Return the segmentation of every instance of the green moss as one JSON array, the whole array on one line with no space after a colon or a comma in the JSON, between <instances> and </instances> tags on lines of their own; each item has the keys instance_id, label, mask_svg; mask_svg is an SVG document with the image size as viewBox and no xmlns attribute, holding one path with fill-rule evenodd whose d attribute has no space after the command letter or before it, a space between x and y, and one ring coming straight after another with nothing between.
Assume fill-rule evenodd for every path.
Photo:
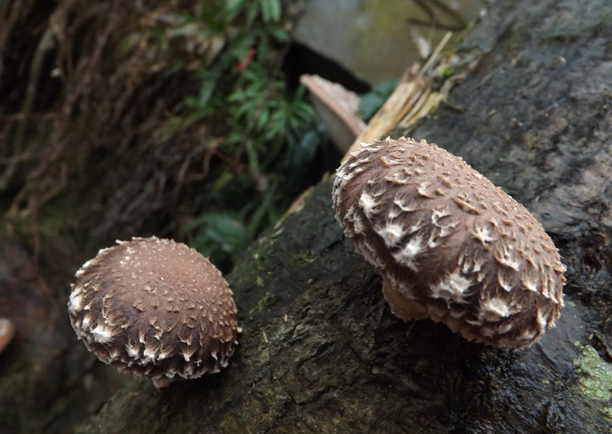
<instances>
[{"instance_id":1,"label":"green moss","mask_svg":"<svg viewBox=\"0 0 612 434\"><path fill-rule=\"evenodd\" d=\"M585 345L578 358L574 359L574 364L578 369L580 376L579 383L582 393L590 398L600 401L605 401L608 405L602 407L601 410L605 416L612 419L612 407L609 402L612 397L612 366L602 360L595 349L591 346Z\"/></svg>"}]
</instances>

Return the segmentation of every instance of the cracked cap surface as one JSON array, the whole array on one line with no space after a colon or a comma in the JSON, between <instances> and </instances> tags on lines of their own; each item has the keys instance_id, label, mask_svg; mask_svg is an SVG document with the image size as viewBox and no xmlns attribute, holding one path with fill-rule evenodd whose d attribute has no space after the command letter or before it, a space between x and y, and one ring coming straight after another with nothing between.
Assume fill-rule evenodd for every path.
<instances>
[{"instance_id":1,"label":"cracked cap surface","mask_svg":"<svg viewBox=\"0 0 612 434\"><path fill-rule=\"evenodd\" d=\"M73 328L88 348L105 363L114 365L121 372L149 378L162 384L167 380L196 378L206 373L214 373L226 366L233 352L239 330L236 318L236 306L227 283L220 272L208 260L195 250L181 243L153 237L148 239L138 238L101 250L95 258L85 263L77 273L68 302L69 314Z\"/></svg>"},{"instance_id":2,"label":"cracked cap surface","mask_svg":"<svg viewBox=\"0 0 612 434\"><path fill-rule=\"evenodd\" d=\"M339 166L333 190L333 200L337 220L362 256L376 268L383 278L383 292L394 314L405 320L429 318L445 323L453 332L460 332L466 339L502 347L525 347L531 345L553 326L563 304L564 267L555 246L538 221L521 205L462 160L433 144L401 138L397 140L378 141L355 152Z\"/></svg>"}]
</instances>

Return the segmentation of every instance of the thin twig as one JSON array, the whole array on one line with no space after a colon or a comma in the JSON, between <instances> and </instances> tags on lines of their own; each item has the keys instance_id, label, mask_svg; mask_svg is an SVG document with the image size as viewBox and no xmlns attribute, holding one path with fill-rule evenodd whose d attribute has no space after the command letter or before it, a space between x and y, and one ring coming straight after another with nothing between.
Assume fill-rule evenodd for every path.
<instances>
[{"instance_id":1,"label":"thin twig","mask_svg":"<svg viewBox=\"0 0 612 434\"><path fill-rule=\"evenodd\" d=\"M452 32L447 32L440 43L436 47L436 48L429 58L428 60L419 72L419 76L422 77L426 75L433 64L439 57L440 54L452 36Z\"/></svg>"},{"instance_id":2,"label":"thin twig","mask_svg":"<svg viewBox=\"0 0 612 434\"><path fill-rule=\"evenodd\" d=\"M409 18L408 21L409 24L421 26L426 27L434 27L439 30L443 30L447 31L458 32L462 31L466 27L462 26L458 26L445 24L438 22L434 22L417 19Z\"/></svg>"},{"instance_id":3,"label":"thin twig","mask_svg":"<svg viewBox=\"0 0 612 434\"><path fill-rule=\"evenodd\" d=\"M422 0L413 0L413 1L416 5L417 6L422 9L425 14L430 18L430 22L436 20L436 16L435 14L431 9L429 5L426 1Z\"/></svg>"},{"instance_id":4,"label":"thin twig","mask_svg":"<svg viewBox=\"0 0 612 434\"><path fill-rule=\"evenodd\" d=\"M459 31L463 30L467 24L461 14L459 13L442 2L438 0L429 0L426 2L423 0L412 0L416 5L421 8L428 17L429 21L411 18L407 21L412 24L426 26L432 26L436 28L444 30ZM450 18L455 24L446 24L442 23L441 15L444 15ZM441 14L436 11L435 13L428 3L431 3Z\"/></svg>"},{"instance_id":5,"label":"thin twig","mask_svg":"<svg viewBox=\"0 0 612 434\"><path fill-rule=\"evenodd\" d=\"M442 11L454 21L462 28L466 27L466 22L460 13L451 8L440 0L428 0L432 3L440 10Z\"/></svg>"}]
</instances>

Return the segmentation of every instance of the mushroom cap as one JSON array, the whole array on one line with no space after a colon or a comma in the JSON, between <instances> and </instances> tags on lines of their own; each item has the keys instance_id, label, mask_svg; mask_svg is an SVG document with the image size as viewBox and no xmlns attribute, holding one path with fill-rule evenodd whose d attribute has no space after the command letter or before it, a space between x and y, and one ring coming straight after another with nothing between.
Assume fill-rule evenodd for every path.
<instances>
[{"instance_id":1,"label":"mushroom cap","mask_svg":"<svg viewBox=\"0 0 612 434\"><path fill-rule=\"evenodd\" d=\"M466 339L502 347L522 348L531 345L548 329L553 327L563 305L564 266L555 246L538 221L521 205L462 160L435 145L404 138L396 140L377 141L353 153L339 167L333 190L333 200L337 220L354 244L356 251L375 267L383 279L383 292L395 315L405 320L429 318L445 323L453 332L460 332Z\"/></svg>"},{"instance_id":2,"label":"mushroom cap","mask_svg":"<svg viewBox=\"0 0 612 434\"><path fill-rule=\"evenodd\" d=\"M215 373L225 366L233 353L237 335L236 306L227 283L220 272L208 260L195 250L181 243L153 237L148 239L138 238L101 250L95 258L85 263L77 273L68 302L69 314L73 328L89 350L105 363L114 365L120 372L146 377L161 385L176 379L194 379L206 373Z\"/></svg>"}]
</instances>

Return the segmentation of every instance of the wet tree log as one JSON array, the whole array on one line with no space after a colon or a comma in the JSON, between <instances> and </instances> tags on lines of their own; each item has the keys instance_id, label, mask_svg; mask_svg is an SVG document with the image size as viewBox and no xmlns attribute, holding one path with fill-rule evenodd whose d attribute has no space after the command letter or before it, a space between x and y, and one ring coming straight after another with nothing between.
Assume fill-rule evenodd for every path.
<instances>
[{"instance_id":1,"label":"wet tree log","mask_svg":"<svg viewBox=\"0 0 612 434\"><path fill-rule=\"evenodd\" d=\"M603 433L612 430L611 291L612 188L612 4L607 0L501 0L491 4L486 15L462 42L461 52L483 55L475 71L451 93L449 102L411 132L395 131L433 142L462 157L533 212L557 244L567 267L566 306L556 327L529 350L505 351L468 342L441 325L427 320L407 324L394 317L382 298L380 278L354 251L335 222L330 200L331 179L325 180L306 197L302 208L258 239L229 277L240 311L242 333L238 352L224 373L178 384L159 391L147 382L132 380L79 429L84 433L337 433L358 432L381 433Z\"/></svg>"}]
</instances>

